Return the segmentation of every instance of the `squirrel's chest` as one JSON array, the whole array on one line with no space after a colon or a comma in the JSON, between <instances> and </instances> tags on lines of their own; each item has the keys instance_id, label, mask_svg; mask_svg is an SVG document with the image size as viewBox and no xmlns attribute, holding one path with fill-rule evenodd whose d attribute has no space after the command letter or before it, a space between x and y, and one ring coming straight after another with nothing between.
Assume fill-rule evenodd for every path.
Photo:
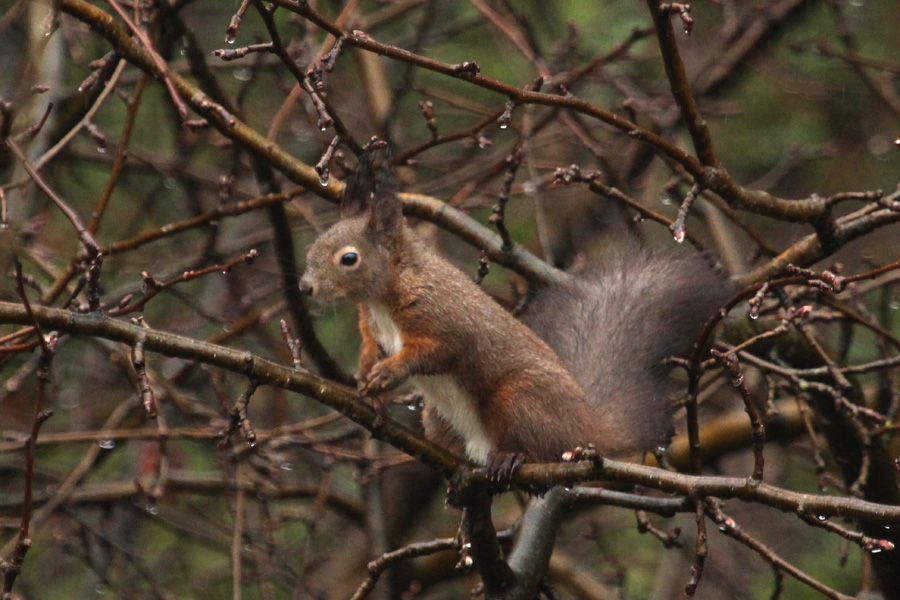
<instances>
[{"instance_id":1,"label":"squirrel's chest","mask_svg":"<svg viewBox=\"0 0 900 600\"><path fill-rule=\"evenodd\" d=\"M367 305L371 319L371 327L373 336L380 347L385 352L387 356L392 356L400 352L403 347L403 342L399 327L392 318L389 310L386 306L372 303Z\"/></svg>"},{"instance_id":2,"label":"squirrel's chest","mask_svg":"<svg viewBox=\"0 0 900 600\"><path fill-rule=\"evenodd\" d=\"M492 444L476 408L476 404L471 394L454 373L422 373L412 379L423 389L425 399L462 437L466 443L466 452L469 457L477 462L484 463L492 449ZM373 336L380 347L388 356L393 356L403 350L403 341L400 329L392 318L389 310L385 305L369 304L370 323Z\"/></svg>"}]
</instances>

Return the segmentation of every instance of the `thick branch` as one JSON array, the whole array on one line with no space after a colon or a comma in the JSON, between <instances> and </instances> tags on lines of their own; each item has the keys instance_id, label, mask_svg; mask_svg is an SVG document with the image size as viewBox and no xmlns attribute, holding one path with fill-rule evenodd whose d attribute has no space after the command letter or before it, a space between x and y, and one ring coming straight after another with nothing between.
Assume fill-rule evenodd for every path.
<instances>
[{"instance_id":1,"label":"thick branch","mask_svg":"<svg viewBox=\"0 0 900 600\"><path fill-rule=\"evenodd\" d=\"M133 345L143 338L145 350L183 359L199 361L253 378L264 384L302 393L338 411L403 451L421 460L449 478L459 476L462 463L455 457L392 420L377 416L375 410L360 400L356 391L313 375L257 357L249 353L135 325L101 316L80 314L64 310L34 306L32 321L23 305L0 301L0 323L38 324L67 334L94 336ZM690 496L707 495L757 502L785 511L814 516L847 516L875 523L900 523L900 507L873 503L851 498L805 494L781 489L767 484L748 485L747 479L688 475L612 460L603 460L596 463L586 462L523 466L514 481L526 487L564 485L593 480L612 480ZM472 476L487 481L487 474L477 470Z\"/></svg>"},{"instance_id":2,"label":"thick branch","mask_svg":"<svg viewBox=\"0 0 900 600\"><path fill-rule=\"evenodd\" d=\"M92 336L120 342L132 346L143 339L145 350L183 359L194 360L244 375L259 382L304 394L332 408L368 429L398 448L430 465L447 477L455 473L460 461L444 450L425 440L393 420L380 418L372 407L361 401L356 391L304 371L300 371L257 357L250 353L128 323L103 316L78 314L64 310L33 306L34 321L46 327L70 334ZM0 323L32 324L26 310L19 304L0 302Z\"/></svg>"},{"instance_id":3,"label":"thick branch","mask_svg":"<svg viewBox=\"0 0 900 600\"><path fill-rule=\"evenodd\" d=\"M657 468L605 459L596 466L588 461L572 464L524 465L515 479L516 482L549 486L594 480L610 480L643 486L668 492L693 496L714 496L724 499L736 499L763 504L784 511L804 515L832 517L839 516L855 518L874 523L895 525L900 523L900 507L863 501L855 498L807 494L782 489L763 483L751 486L746 478L690 475L667 471Z\"/></svg>"}]
</instances>

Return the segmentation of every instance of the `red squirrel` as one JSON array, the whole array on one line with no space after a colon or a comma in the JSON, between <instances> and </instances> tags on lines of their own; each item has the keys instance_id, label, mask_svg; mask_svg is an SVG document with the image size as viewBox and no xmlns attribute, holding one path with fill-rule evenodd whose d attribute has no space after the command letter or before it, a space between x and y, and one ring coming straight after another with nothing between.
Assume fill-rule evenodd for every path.
<instances>
[{"instance_id":1,"label":"red squirrel","mask_svg":"<svg viewBox=\"0 0 900 600\"><path fill-rule=\"evenodd\" d=\"M693 334L723 299L724 285L698 257L668 258L634 248L562 285L540 290L527 310L524 324L512 316L461 271L426 247L405 224L401 202L387 166L373 173L374 148L385 145L373 143L365 150L347 184L341 206L341 219L310 246L300 289L318 303L357 302L362 340L357 378L361 394L373 399L411 378L424 392L423 422L427 438L482 465L500 469L517 466L522 461L557 462L566 451L592 443L602 455L620 455L666 443L672 414L661 361L665 356L691 343Z\"/></svg>"}]
</instances>

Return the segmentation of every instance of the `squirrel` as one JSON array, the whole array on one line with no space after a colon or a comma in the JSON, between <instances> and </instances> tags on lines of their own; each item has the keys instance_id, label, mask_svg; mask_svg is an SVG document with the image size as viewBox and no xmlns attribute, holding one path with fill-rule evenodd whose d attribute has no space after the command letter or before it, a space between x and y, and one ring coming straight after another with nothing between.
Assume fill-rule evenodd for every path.
<instances>
[{"instance_id":1,"label":"squirrel","mask_svg":"<svg viewBox=\"0 0 900 600\"><path fill-rule=\"evenodd\" d=\"M360 393L380 406L380 395L411 378L424 392L423 422L426 438L479 464L507 473L525 462L558 462L566 451L592 444L601 455L617 456L666 444L671 435L671 407L663 358L691 346L692 336L724 300L724 283L701 258L691 255L672 257L633 247L616 252L614 258L537 292L521 322L503 308L467 275L426 247L406 225L387 158L376 174L373 168L375 150L387 144L373 141L363 152L348 181L341 203L341 219L310 246L299 288L316 303L353 302L358 303L361 344L357 379Z\"/></svg>"}]
</instances>

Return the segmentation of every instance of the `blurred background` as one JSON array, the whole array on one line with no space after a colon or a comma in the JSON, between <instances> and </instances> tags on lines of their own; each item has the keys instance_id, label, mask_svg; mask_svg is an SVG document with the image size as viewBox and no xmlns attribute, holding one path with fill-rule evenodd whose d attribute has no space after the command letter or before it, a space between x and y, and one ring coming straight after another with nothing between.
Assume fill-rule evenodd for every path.
<instances>
[{"instance_id":1,"label":"blurred background","mask_svg":"<svg viewBox=\"0 0 900 600\"><path fill-rule=\"evenodd\" d=\"M147 353L147 376L136 373L130 347L98 338L62 336L43 404L54 412L37 437L30 549L13 591L22 598L349 598L365 578L367 561L409 543L455 536L459 513L445 505L445 483L433 472L311 399L263 385L253 394L249 411L260 441L251 448L238 433L224 437L233 403L248 385L244 378L206 365ZM281 174L279 165L179 109L166 85L117 55L75 0L60 5L28 0L0 0L2 131L39 175L31 176L8 144L1 149L0 300L19 303L12 257L22 262L27 293L35 304L86 310L90 301L80 283L89 265L72 224L36 182L37 178L79 215L103 250L99 300L123 320L141 316L148 326L292 364L279 320L298 326L294 288L306 246L338 216L335 205ZM327 57L335 39L292 10L209 0L116 3L163 62L306 166L320 163L339 126L345 138L328 164L330 178L343 178L354 162L352 149L376 135L392 140L401 189L446 201L485 225L504 188L508 154L521 151L505 213L512 239L557 266L568 267L628 234L665 249L677 245L661 220L673 220L691 184L682 167L650 145L585 114L534 104L508 107L506 96L466 80L344 45ZM791 199L880 190L892 194L900 181L900 42L897 0L701 0L690 5L689 20L672 15L687 74L719 159L738 184ZM309 2L327 21L447 65L474 61L484 76L524 90L543 76L543 92L572 95L634 122L693 155L694 151L671 92L646 4L632 1L354 0ZM694 515L649 520L665 533L681 527L680 544L670 548L638 530L633 510L584 506L564 523L548 578L559 598L682 598L694 552ZM32 425L38 353L17 326L1 327L0 364L0 556L9 560L23 513L25 441ZM772 440L766 446L766 482L799 491L846 493L840 458L791 388L752 371L747 378L760 405L776 399L784 412L769 423ZM869 555L842 538L768 507L731 502L724 509L750 534L808 575L847 595L873 587ZM712 194L703 194L686 220L689 236L729 275L746 275L814 231L811 226L733 210ZM710 553L698 598L819 598L822 594L773 569L763 557L710 528ZM473 571L453 569L460 556L452 550L398 563L382 577L371 598L465 598L479 581ZM753 467L748 433L722 425L744 408L721 375L702 398L708 473L746 477ZM307 357L306 366L335 379L354 372L359 340L354 307L339 306L315 314L315 331L332 363ZM820 270L840 262L848 275L900 260L897 226L867 233L815 267ZM840 315L816 331L850 363L887 357L885 337L864 327L851 335ZM899 300L891 274L847 298L856 311L896 334ZM481 251L429 222L410 220L443 253L474 278ZM314 100L268 45L275 27L289 62L304 74L322 64L320 98L337 124L322 128ZM482 285L509 308L528 290L524 277L495 264ZM854 379L870 407L897 397L894 368ZM577 184L556 184L556 170L574 165L640 205ZM528 497L509 493L495 500L496 528L511 527ZM420 400L411 389L391 409L391 416L416 426ZM142 380L153 387L159 416L150 419L138 399ZM224 60L213 51L250 49L238 60ZM93 5L130 31L109 3ZM835 217L860 209L859 201L837 204ZM225 32L244 8L231 44ZM684 434L672 462L684 465ZM253 249L259 254L250 265L240 259ZM211 271L189 279L185 271Z\"/></svg>"}]
</instances>

